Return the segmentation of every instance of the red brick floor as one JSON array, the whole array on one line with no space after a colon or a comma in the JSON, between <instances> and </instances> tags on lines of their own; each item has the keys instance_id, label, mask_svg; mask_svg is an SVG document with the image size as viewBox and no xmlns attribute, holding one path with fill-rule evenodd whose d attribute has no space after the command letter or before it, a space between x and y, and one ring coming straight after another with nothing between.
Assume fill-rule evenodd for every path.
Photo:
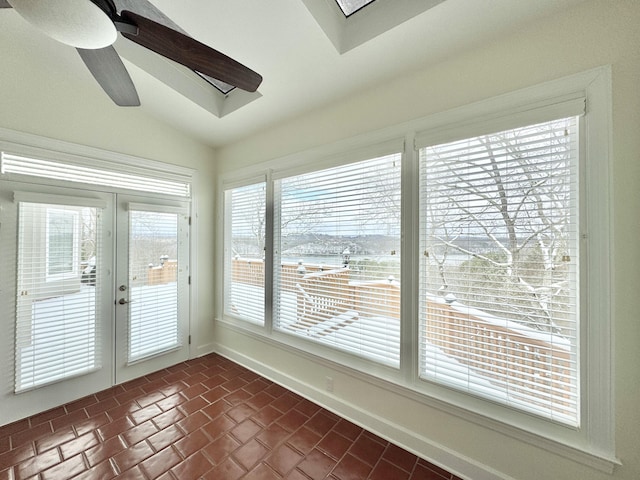
<instances>
[{"instance_id":1,"label":"red brick floor","mask_svg":"<svg viewBox=\"0 0 640 480\"><path fill-rule=\"evenodd\" d=\"M189 361L0 428L0 480L103 479L149 479L176 480L205 479L306 480L310 479L353 480L367 479L376 480L460 480L453 475L431 464L303 398L218 355L214 354Z\"/></svg>"}]
</instances>

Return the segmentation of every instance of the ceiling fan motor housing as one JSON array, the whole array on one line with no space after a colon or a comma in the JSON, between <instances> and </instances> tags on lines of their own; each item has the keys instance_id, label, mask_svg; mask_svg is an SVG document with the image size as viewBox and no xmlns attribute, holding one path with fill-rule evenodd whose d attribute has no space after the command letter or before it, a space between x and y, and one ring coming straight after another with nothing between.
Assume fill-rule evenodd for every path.
<instances>
[{"instance_id":1,"label":"ceiling fan motor housing","mask_svg":"<svg viewBox=\"0 0 640 480\"><path fill-rule=\"evenodd\" d=\"M117 31L113 21L116 14L115 7L112 0L61 0L9 0L10 4L22 17L52 38L63 43L74 47L88 49L97 49L106 47L114 43L117 37Z\"/></svg>"}]
</instances>

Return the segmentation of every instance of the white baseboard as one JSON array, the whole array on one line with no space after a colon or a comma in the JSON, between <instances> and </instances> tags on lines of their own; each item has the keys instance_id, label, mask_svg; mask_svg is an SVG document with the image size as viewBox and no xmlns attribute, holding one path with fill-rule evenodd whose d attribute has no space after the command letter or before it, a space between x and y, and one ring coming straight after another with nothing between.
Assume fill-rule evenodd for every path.
<instances>
[{"instance_id":1,"label":"white baseboard","mask_svg":"<svg viewBox=\"0 0 640 480\"><path fill-rule=\"evenodd\" d=\"M199 345L191 348L190 353L190 358L196 358L204 356L217 351L217 346L213 343L207 343L209 344Z\"/></svg>"},{"instance_id":2,"label":"white baseboard","mask_svg":"<svg viewBox=\"0 0 640 480\"><path fill-rule=\"evenodd\" d=\"M242 353L222 345L216 344L209 353L215 352L313 402L414 454L462 478L477 480L514 480L512 477L505 475L460 454L425 437L384 419L366 412L354 405L296 378L292 377L261 362L258 362Z\"/></svg>"}]
</instances>

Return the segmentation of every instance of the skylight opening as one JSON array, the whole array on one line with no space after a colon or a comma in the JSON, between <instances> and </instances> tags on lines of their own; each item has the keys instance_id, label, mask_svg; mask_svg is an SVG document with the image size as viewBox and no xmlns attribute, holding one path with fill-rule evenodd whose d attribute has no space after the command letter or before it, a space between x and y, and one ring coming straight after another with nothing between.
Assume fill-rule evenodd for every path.
<instances>
[{"instance_id":1,"label":"skylight opening","mask_svg":"<svg viewBox=\"0 0 640 480\"><path fill-rule=\"evenodd\" d=\"M446 0L406 0L402 1L384 0L301 0L341 55L360 45L423 13L445 1Z\"/></svg>"},{"instance_id":2,"label":"skylight opening","mask_svg":"<svg viewBox=\"0 0 640 480\"><path fill-rule=\"evenodd\" d=\"M374 2L376 0L336 0L337 3L345 16L348 17L365 7Z\"/></svg>"},{"instance_id":3,"label":"skylight opening","mask_svg":"<svg viewBox=\"0 0 640 480\"><path fill-rule=\"evenodd\" d=\"M236 88L235 86L226 83L209 76L201 73L197 71L194 72L208 83L214 87L223 94L226 95Z\"/></svg>"}]
</instances>

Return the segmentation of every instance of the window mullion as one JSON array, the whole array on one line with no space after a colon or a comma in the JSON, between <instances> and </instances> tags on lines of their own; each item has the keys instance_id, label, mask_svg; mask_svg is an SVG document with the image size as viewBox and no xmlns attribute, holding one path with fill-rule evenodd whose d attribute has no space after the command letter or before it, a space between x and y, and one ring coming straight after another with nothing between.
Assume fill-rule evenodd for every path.
<instances>
[{"instance_id":1,"label":"window mullion","mask_svg":"<svg viewBox=\"0 0 640 480\"><path fill-rule=\"evenodd\" d=\"M402 178L402 199L401 214L402 232L401 239L403 255L401 273L402 297L400 317L401 321L401 343L400 370L405 382L412 384L417 380L419 368L418 363L419 340L418 311L419 287L419 208L419 157L418 152L414 147L414 136L411 132L405 138Z\"/></svg>"},{"instance_id":2,"label":"window mullion","mask_svg":"<svg viewBox=\"0 0 640 480\"><path fill-rule=\"evenodd\" d=\"M274 211L275 207L275 188L271 170L267 171L266 186L266 192L265 229L264 264L265 286L265 329L269 335L273 329L274 307L274 262L276 257L274 249L275 245L274 230L275 232L275 215Z\"/></svg>"}]
</instances>

